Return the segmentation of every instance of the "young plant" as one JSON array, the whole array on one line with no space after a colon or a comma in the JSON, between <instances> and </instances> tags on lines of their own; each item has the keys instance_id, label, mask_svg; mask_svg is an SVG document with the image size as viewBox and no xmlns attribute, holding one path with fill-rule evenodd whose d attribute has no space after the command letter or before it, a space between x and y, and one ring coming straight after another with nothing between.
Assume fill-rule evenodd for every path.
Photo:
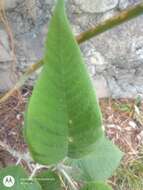
<instances>
[{"instance_id":1,"label":"young plant","mask_svg":"<svg viewBox=\"0 0 143 190\"><path fill-rule=\"evenodd\" d=\"M112 174L119 164L122 154L119 149L106 138L102 129L102 118L96 94L90 79L79 48L71 30L65 11L64 0L58 0L54 13L49 26L48 36L46 41L44 63L43 69L36 84L29 102L25 118L25 137L32 157L36 163L48 169L37 173L34 169L30 179L34 176L32 183L21 183L21 178L26 178L26 174L20 166L6 168L1 170L0 177L2 177L7 173L15 177L17 183L10 189L15 190L42 190L61 190L66 188L76 190L110 190L111 188L105 182ZM5 190L4 185L0 189Z\"/></svg>"}]
</instances>

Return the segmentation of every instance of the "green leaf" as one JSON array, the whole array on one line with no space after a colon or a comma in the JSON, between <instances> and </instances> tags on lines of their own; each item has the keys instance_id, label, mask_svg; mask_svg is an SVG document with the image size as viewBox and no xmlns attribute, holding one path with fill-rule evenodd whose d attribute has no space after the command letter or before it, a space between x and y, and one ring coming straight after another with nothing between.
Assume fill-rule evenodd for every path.
<instances>
[{"instance_id":1,"label":"green leaf","mask_svg":"<svg viewBox=\"0 0 143 190\"><path fill-rule=\"evenodd\" d=\"M104 137L99 140L98 143L95 144L95 148L94 152L88 155L81 159L75 160L77 159L70 159L68 162L68 164L73 166L75 169L75 176L73 172L72 176L76 178L76 179L86 181L103 181L111 177L114 171L118 166L122 157L123 153L110 141Z\"/></svg>"},{"instance_id":2,"label":"green leaf","mask_svg":"<svg viewBox=\"0 0 143 190\"><path fill-rule=\"evenodd\" d=\"M84 186L81 190L112 190L112 188L108 185L102 182L96 182L92 183L89 183Z\"/></svg>"},{"instance_id":3,"label":"green leaf","mask_svg":"<svg viewBox=\"0 0 143 190\"><path fill-rule=\"evenodd\" d=\"M58 0L51 22L50 21L48 36L46 43L44 63L45 63L43 69L35 86L32 96L30 100L26 117L26 127L25 131L27 142L29 146L31 154L36 161L42 164L53 164L57 163L67 156L74 158L79 158L92 152L92 146L102 135L102 128L101 130L102 120L101 113L93 86L88 74L87 69L83 61L81 53L77 43L72 33L65 13L63 0Z\"/></svg>"},{"instance_id":4,"label":"green leaf","mask_svg":"<svg viewBox=\"0 0 143 190\"><path fill-rule=\"evenodd\" d=\"M11 166L0 170L0 190L6 190L10 189L11 190L42 190L40 184L34 180L29 182L28 177L26 173L21 167L17 166ZM7 177L7 181L4 180L4 178L7 176L12 176L14 178L15 182L16 183L11 183L10 177ZM12 187L8 187L3 184L6 184L7 186L7 184L11 185L13 184L13 186ZM5 181L5 183L3 182ZM9 180L9 184L8 182Z\"/></svg>"},{"instance_id":5,"label":"green leaf","mask_svg":"<svg viewBox=\"0 0 143 190\"><path fill-rule=\"evenodd\" d=\"M62 190L61 183L59 178L57 174L53 172L49 171L43 171L45 172L41 172L36 178L39 182L41 184L42 190Z\"/></svg>"}]
</instances>

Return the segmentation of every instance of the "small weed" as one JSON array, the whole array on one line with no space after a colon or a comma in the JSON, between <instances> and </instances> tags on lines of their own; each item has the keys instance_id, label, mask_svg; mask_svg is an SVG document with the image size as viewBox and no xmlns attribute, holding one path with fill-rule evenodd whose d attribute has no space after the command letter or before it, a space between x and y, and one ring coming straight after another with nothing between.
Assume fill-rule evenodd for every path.
<instances>
[{"instance_id":1,"label":"small weed","mask_svg":"<svg viewBox=\"0 0 143 190\"><path fill-rule=\"evenodd\" d=\"M132 106L130 104L124 103L120 104L116 103L113 104L114 109L118 110L118 111L130 113L132 109Z\"/></svg>"},{"instance_id":2,"label":"small weed","mask_svg":"<svg viewBox=\"0 0 143 190\"><path fill-rule=\"evenodd\" d=\"M116 187L115 185L115 190L143 190L143 151L142 151L136 160L134 160L130 162L126 165L124 164L126 163L122 163L120 167L117 171L115 177L115 181Z\"/></svg>"}]
</instances>

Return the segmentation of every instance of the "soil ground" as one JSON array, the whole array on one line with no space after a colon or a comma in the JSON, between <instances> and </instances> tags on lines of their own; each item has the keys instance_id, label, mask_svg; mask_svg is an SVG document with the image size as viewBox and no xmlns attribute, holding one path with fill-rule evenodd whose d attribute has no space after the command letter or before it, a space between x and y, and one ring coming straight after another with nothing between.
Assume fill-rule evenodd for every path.
<instances>
[{"instance_id":1,"label":"soil ground","mask_svg":"<svg viewBox=\"0 0 143 190\"><path fill-rule=\"evenodd\" d=\"M100 103L102 111L104 123L105 131L107 135L114 143L118 145L123 152L126 152L123 160L123 164L126 165L132 160L136 160L143 146L143 101L141 101L139 97L135 100L131 99L112 99L108 98L104 99L100 99ZM23 87L22 90L17 92L6 101L0 104L0 141L3 142L13 149L24 153L27 149L26 143L24 141L23 135L24 113L28 99L31 94L31 88L27 87ZM0 168L4 167L8 165L16 163L16 159L13 157L1 147L0 150ZM110 183L116 183L115 177ZM128 189L131 190L133 189Z\"/></svg>"}]
</instances>

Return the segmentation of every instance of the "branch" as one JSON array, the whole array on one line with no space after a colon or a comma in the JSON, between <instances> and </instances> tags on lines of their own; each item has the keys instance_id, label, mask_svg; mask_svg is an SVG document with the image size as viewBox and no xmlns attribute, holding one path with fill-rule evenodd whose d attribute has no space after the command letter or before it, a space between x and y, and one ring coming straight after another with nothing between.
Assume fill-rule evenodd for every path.
<instances>
[{"instance_id":1,"label":"branch","mask_svg":"<svg viewBox=\"0 0 143 190\"><path fill-rule=\"evenodd\" d=\"M102 33L115 27L116 26L128 21L142 14L143 14L143 3L141 3L139 4L131 7L125 10L120 12L120 13L115 16L112 17L112 18L105 20L107 21L102 22L96 26L82 33L76 37L76 39L79 44L84 42ZM6 100L16 91L22 86L29 77L33 73L38 69L44 64L43 60L41 60L39 61L28 68L24 75L20 78L19 82L8 92L0 99L0 103L1 103Z\"/></svg>"},{"instance_id":2,"label":"branch","mask_svg":"<svg viewBox=\"0 0 143 190\"><path fill-rule=\"evenodd\" d=\"M24 74L15 85L10 91L9 91L0 99L0 103L1 103L7 100L12 94L18 90L19 90L19 89L31 75L33 73L37 70L43 65L43 61L41 60L39 61L35 64L31 65Z\"/></svg>"},{"instance_id":3,"label":"branch","mask_svg":"<svg viewBox=\"0 0 143 190\"><path fill-rule=\"evenodd\" d=\"M62 165L58 164L60 165L57 165L57 169L66 179L72 188L74 190L78 190L75 184L74 183L73 179L69 176L67 172L63 169Z\"/></svg>"},{"instance_id":4,"label":"branch","mask_svg":"<svg viewBox=\"0 0 143 190\"><path fill-rule=\"evenodd\" d=\"M17 160L16 165L19 165L22 160L25 161L25 162L32 173L31 174L30 178L32 178L36 172L38 170L43 168L45 169L49 169L53 167L52 165L46 166L48 165L42 165L35 162L32 158L29 152L22 153L22 152L15 150L4 142L0 141L0 149L2 149L10 154L11 156Z\"/></svg>"},{"instance_id":5,"label":"branch","mask_svg":"<svg viewBox=\"0 0 143 190\"><path fill-rule=\"evenodd\" d=\"M118 14L107 20L102 22L96 26L82 33L76 37L76 38L78 42L78 43L82 43L100 34L117 26L134 18L141 15L142 13L143 15L143 3L141 3L135 6L133 6L127 9L122 11Z\"/></svg>"},{"instance_id":6,"label":"branch","mask_svg":"<svg viewBox=\"0 0 143 190\"><path fill-rule=\"evenodd\" d=\"M10 154L12 154L10 155L18 160L20 159L26 161L24 162L29 163L33 162L33 161L28 152L26 153L22 153L17 151L13 149L11 148L13 147L11 147L5 143L1 141L0 142L0 147L2 147L2 149L6 151Z\"/></svg>"}]
</instances>

